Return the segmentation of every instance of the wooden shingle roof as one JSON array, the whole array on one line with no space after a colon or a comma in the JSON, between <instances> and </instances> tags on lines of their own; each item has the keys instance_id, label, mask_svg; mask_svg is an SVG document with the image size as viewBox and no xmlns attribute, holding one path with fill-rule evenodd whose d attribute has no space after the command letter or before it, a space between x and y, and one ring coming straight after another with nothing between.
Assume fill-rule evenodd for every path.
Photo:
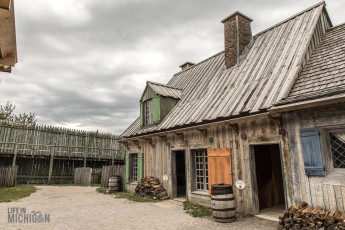
<instances>
[{"instance_id":1,"label":"wooden shingle roof","mask_svg":"<svg viewBox=\"0 0 345 230\"><path fill-rule=\"evenodd\" d=\"M147 86L151 88L157 95L160 95L166 97L170 97L178 99L180 99L182 95L182 90L177 88L176 88L163 84L150 81L148 81L147 84Z\"/></svg>"},{"instance_id":2,"label":"wooden shingle roof","mask_svg":"<svg viewBox=\"0 0 345 230\"><path fill-rule=\"evenodd\" d=\"M327 31L323 39L311 57L308 63L296 81L290 93L288 98L278 103L279 104L284 104L307 100L336 94L345 93L345 24L343 24L332 28Z\"/></svg>"},{"instance_id":3,"label":"wooden shingle roof","mask_svg":"<svg viewBox=\"0 0 345 230\"><path fill-rule=\"evenodd\" d=\"M265 111L281 100L287 97L300 71L305 60L305 54L320 18L324 18L328 24L325 14L324 1L310 8L255 36L242 56L240 65L227 69L224 63L224 52L219 53L189 68L174 75L167 85L173 87L181 89L183 94L180 100L171 111L159 125L141 129L138 118L122 135L124 138L191 126L208 122L245 116Z\"/></svg>"}]
</instances>

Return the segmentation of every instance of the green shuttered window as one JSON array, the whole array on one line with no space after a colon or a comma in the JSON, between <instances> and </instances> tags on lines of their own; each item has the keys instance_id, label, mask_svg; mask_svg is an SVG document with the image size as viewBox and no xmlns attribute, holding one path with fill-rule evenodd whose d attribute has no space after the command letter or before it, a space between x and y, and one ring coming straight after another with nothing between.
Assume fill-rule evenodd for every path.
<instances>
[{"instance_id":1,"label":"green shuttered window","mask_svg":"<svg viewBox=\"0 0 345 230\"><path fill-rule=\"evenodd\" d=\"M138 153L137 156L137 181L140 181L142 179L143 173L143 155L142 153Z\"/></svg>"},{"instance_id":2,"label":"green shuttered window","mask_svg":"<svg viewBox=\"0 0 345 230\"><path fill-rule=\"evenodd\" d=\"M129 183L129 174L130 176L129 169L130 165L129 164L129 154L126 154L125 159L125 182L128 183Z\"/></svg>"},{"instance_id":3,"label":"green shuttered window","mask_svg":"<svg viewBox=\"0 0 345 230\"><path fill-rule=\"evenodd\" d=\"M308 128L304 129L301 129L300 133L301 139L302 148L304 163L305 171L308 176L325 176L325 168L322 155L320 141L320 133L318 128Z\"/></svg>"},{"instance_id":4,"label":"green shuttered window","mask_svg":"<svg viewBox=\"0 0 345 230\"><path fill-rule=\"evenodd\" d=\"M142 179L143 173L143 154L141 153L134 153L130 154L126 154L125 163L125 182L127 183L139 181Z\"/></svg>"},{"instance_id":5,"label":"green shuttered window","mask_svg":"<svg viewBox=\"0 0 345 230\"><path fill-rule=\"evenodd\" d=\"M152 100L152 122L155 124L160 123L160 98L159 96L155 96Z\"/></svg>"},{"instance_id":6,"label":"green shuttered window","mask_svg":"<svg viewBox=\"0 0 345 230\"><path fill-rule=\"evenodd\" d=\"M161 108L160 102L161 104L160 96L156 96L151 99L140 103L140 123L141 127L146 126L144 125L159 124L161 120L161 115L160 106Z\"/></svg>"},{"instance_id":7,"label":"green shuttered window","mask_svg":"<svg viewBox=\"0 0 345 230\"><path fill-rule=\"evenodd\" d=\"M144 106L143 102L140 102L140 126L143 127L144 123Z\"/></svg>"}]
</instances>

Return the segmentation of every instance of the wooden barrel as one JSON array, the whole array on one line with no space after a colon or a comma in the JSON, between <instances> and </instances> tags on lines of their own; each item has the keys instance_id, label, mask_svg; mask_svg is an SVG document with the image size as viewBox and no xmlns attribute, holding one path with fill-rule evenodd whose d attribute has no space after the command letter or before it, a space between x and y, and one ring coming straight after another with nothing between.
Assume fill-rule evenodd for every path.
<instances>
[{"instance_id":1,"label":"wooden barrel","mask_svg":"<svg viewBox=\"0 0 345 230\"><path fill-rule=\"evenodd\" d=\"M232 186L229 184L213 184L215 185L211 185L211 195L212 209L212 213L213 217L216 222L227 223L234 222L236 219L236 212L235 199L233 193Z\"/></svg>"},{"instance_id":2,"label":"wooden barrel","mask_svg":"<svg viewBox=\"0 0 345 230\"><path fill-rule=\"evenodd\" d=\"M113 177L109 177L108 188L109 192L117 192L121 190L121 177L119 176L111 176Z\"/></svg>"}]
</instances>

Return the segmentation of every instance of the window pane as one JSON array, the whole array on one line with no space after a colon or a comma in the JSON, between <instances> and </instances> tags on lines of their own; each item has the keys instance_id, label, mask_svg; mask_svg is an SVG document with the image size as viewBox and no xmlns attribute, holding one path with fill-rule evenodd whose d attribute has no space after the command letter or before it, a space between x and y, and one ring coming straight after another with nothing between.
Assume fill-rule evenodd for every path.
<instances>
[{"instance_id":1,"label":"window pane","mask_svg":"<svg viewBox=\"0 0 345 230\"><path fill-rule=\"evenodd\" d=\"M331 132L329 133L331 149L332 153L333 163L335 168L345 168L345 132L337 132L333 133Z\"/></svg>"},{"instance_id":2,"label":"window pane","mask_svg":"<svg viewBox=\"0 0 345 230\"><path fill-rule=\"evenodd\" d=\"M148 124L152 124L152 101L150 100L144 102L144 115L145 119L144 121L145 125Z\"/></svg>"},{"instance_id":3,"label":"window pane","mask_svg":"<svg viewBox=\"0 0 345 230\"><path fill-rule=\"evenodd\" d=\"M195 177L196 189L199 190L207 190L208 186L208 178L207 151L205 150L195 150L191 152L194 156L195 162L195 171L196 179Z\"/></svg>"},{"instance_id":4,"label":"window pane","mask_svg":"<svg viewBox=\"0 0 345 230\"><path fill-rule=\"evenodd\" d=\"M131 181L137 181L137 178L138 174L137 176L138 167L137 154L132 154L130 155L131 159L131 166L132 166L131 170L131 174L132 176Z\"/></svg>"}]
</instances>

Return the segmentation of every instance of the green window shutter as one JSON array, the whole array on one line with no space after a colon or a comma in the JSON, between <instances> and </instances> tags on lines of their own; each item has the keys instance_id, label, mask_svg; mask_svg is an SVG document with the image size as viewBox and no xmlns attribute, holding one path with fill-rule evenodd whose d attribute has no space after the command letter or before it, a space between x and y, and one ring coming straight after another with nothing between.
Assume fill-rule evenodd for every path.
<instances>
[{"instance_id":1,"label":"green window shutter","mask_svg":"<svg viewBox=\"0 0 345 230\"><path fill-rule=\"evenodd\" d=\"M144 123L144 106L143 102L140 102L140 126L143 127Z\"/></svg>"},{"instance_id":2,"label":"green window shutter","mask_svg":"<svg viewBox=\"0 0 345 230\"><path fill-rule=\"evenodd\" d=\"M138 166L137 171L138 169L137 174L137 181L140 182L143 176L143 153L138 153L137 158L137 162Z\"/></svg>"},{"instance_id":3,"label":"green window shutter","mask_svg":"<svg viewBox=\"0 0 345 230\"><path fill-rule=\"evenodd\" d=\"M161 123L160 122L160 98L159 96L155 96L152 100L152 120L153 124Z\"/></svg>"},{"instance_id":4,"label":"green window shutter","mask_svg":"<svg viewBox=\"0 0 345 230\"><path fill-rule=\"evenodd\" d=\"M129 169L129 154L126 154L125 159L125 182L128 183L129 183L129 174L130 176Z\"/></svg>"}]
</instances>

